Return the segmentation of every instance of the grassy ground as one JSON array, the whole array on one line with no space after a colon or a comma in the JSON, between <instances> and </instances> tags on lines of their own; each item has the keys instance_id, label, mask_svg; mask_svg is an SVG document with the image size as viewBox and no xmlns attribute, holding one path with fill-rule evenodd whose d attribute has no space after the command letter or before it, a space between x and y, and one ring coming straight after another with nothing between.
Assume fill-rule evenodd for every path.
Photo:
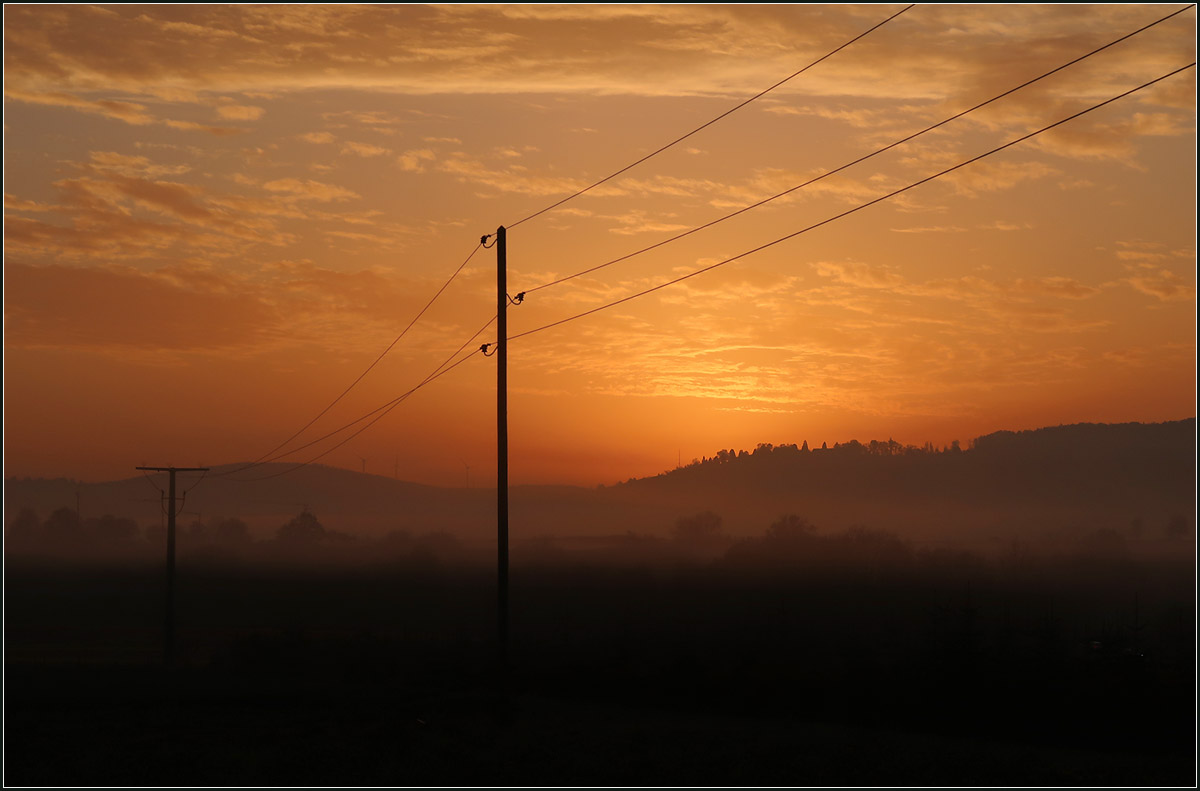
<instances>
[{"instance_id":1,"label":"grassy ground","mask_svg":"<svg viewBox=\"0 0 1200 791\"><path fill-rule=\"evenodd\" d=\"M168 674L160 669L110 666L7 667L5 785L94 786L291 785L1191 785L1194 781L1193 757L1185 750L1102 750L898 728L899 723L870 727L790 716L756 716L706 711L699 705L638 705L631 700L537 694L531 679L520 682L506 707L485 686L447 678L380 684L322 681L303 675L251 679L212 669L190 669Z\"/></svg>"},{"instance_id":2,"label":"grassy ground","mask_svg":"<svg viewBox=\"0 0 1200 791\"><path fill-rule=\"evenodd\" d=\"M393 569L265 572L252 569L185 569L180 574L177 666L169 672L161 664L162 572L154 569L5 569L5 784L18 786L445 785L826 785L1193 786L1195 781L1195 618L1191 572L1144 574L1130 593L1108 569L1056 566L1023 575L976 574L966 586L957 574L847 578L713 576L712 572L621 569L521 574L513 592L512 671L507 702L501 706L493 680L494 582L487 573L406 576Z\"/></svg>"}]
</instances>

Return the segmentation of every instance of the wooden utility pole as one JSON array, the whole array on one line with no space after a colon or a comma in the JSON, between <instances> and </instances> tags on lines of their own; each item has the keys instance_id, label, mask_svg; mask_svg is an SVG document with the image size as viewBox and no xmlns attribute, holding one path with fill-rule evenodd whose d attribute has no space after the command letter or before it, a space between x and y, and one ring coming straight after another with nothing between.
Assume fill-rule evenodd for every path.
<instances>
[{"instance_id":1,"label":"wooden utility pole","mask_svg":"<svg viewBox=\"0 0 1200 791\"><path fill-rule=\"evenodd\" d=\"M176 528L176 472L207 472L209 468L148 467L140 466L134 469L145 471L164 471L169 473L168 514L166 560L166 599L164 629L164 664L170 668L174 662L174 639L175 633L174 608L175 558Z\"/></svg>"},{"instance_id":2,"label":"wooden utility pole","mask_svg":"<svg viewBox=\"0 0 1200 791\"><path fill-rule=\"evenodd\" d=\"M506 318L508 302L506 278L506 229L501 225L497 230L497 323L498 335L497 364L497 461L498 545L498 656L502 687L507 681L509 629L508 584L509 556L508 451L507 404L507 323Z\"/></svg>"}]
</instances>

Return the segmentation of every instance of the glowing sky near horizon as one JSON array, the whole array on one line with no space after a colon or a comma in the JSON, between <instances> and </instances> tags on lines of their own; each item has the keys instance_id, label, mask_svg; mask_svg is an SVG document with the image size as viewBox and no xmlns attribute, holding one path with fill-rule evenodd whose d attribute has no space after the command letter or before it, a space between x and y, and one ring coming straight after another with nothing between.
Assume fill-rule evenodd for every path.
<instances>
[{"instance_id":1,"label":"glowing sky near horizon","mask_svg":"<svg viewBox=\"0 0 1200 791\"><path fill-rule=\"evenodd\" d=\"M5 5L5 474L102 480L128 477L136 464L220 464L256 459L310 420L390 343L484 234L528 215L692 129L882 20L903 6L441 6ZM717 450L776 443L885 439L942 445L992 431L1068 423L1176 420L1195 415L1195 69L1044 135L813 232L668 289L510 344L512 481L593 484L655 473ZM509 233L510 292L517 292L659 241L845 163L1162 17L1179 5L918 6L774 92L596 190ZM944 128L750 213L637 258L538 292L508 314L513 334L575 314L773 240L912 182L1193 61L1195 9ZM480 356L438 380L322 462L432 484L480 483L494 472L494 364ZM382 404L418 382L494 312L494 251L481 251L415 329L316 428L322 434Z\"/></svg>"}]
</instances>

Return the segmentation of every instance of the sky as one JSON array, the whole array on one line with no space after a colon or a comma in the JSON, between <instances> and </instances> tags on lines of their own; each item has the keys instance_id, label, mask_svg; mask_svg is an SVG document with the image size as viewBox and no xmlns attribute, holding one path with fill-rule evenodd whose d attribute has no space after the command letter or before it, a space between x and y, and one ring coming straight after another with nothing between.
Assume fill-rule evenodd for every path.
<instances>
[{"instance_id":1,"label":"sky","mask_svg":"<svg viewBox=\"0 0 1200 791\"><path fill-rule=\"evenodd\" d=\"M492 6L4 5L4 475L109 480L130 477L135 465L213 465L258 460L302 428L377 359L464 261L468 263L417 323L342 400L281 453L351 422L418 385L496 313L496 249L478 249L480 237L507 225L508 291L514 295L652 245L844 165L1166 16L1183 5L918 5L736 112L585 194L521 221L698 127L902 10L903 5ZM1195 415L1195 68L940 178L691 279L509 342L510 480L591 485L651 475L727 448L882 439L941 446L998 430L1074 423L1178 420ZM534 292L506 312L511 336L569 318L800 231L1190 64L1195 59L1195 7L972 114L761 207L633 258ZM495 479L495 359L474 354L318 462L429 484L482 486ZM280 459L308 462L346 437L346 432ZM497 340L493 326L468 346Z\"/></svg>"}]
</instances>

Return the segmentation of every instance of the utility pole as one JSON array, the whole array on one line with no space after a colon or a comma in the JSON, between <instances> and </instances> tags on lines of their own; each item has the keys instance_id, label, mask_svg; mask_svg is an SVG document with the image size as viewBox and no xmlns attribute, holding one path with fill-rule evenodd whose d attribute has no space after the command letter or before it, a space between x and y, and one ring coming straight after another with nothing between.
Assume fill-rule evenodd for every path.
<instances>
[{"instance_id":1,"label":"utility pole","mask_svg":"<svg viewBox=\"0 0 1200 791\"><path fill-rule=\"evenodd\" d=\"M167 532L166 583L166 599L164 629L164 663L169 668L174 664L174 638L175 634L174 613L175 554L176 524L176 481L175 476L176 472L207 472L209 468L187 468L138 466L134 469L146 471L164 471L169 473L169 490L168 497L169 503Z\"/></svg>"},{"instance_id":2,"label":"utility pole","mask_svg":"<svg viewBox=\"0 0 1200 791\"><path fill-rule=\"evenodd\" d=\"M509 625L508 588L509 553L508 452L507 399L507 315L508 300L506 278L506 229L501 225L497 230L497 320L498 338L497 361L497 464L498 549L498 666L502 696L507 694Z\"/></svg>"}]
</instances>

